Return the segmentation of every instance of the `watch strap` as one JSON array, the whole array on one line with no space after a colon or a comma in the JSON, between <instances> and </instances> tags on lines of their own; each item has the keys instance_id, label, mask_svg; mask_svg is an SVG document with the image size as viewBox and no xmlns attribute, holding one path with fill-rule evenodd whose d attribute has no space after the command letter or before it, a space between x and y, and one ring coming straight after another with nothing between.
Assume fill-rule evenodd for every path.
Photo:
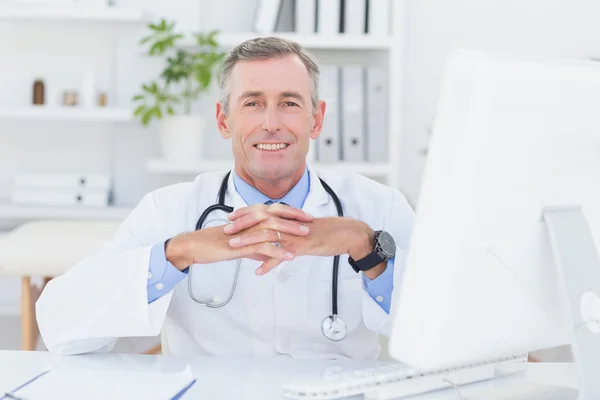
<instances>
[{"instance_id":1,"label":"watch strap","mask_svg":"<svg viewBox=\"0 0 600 400\"><path fill-rule=\"evenodd\" d=\"M373 251L365 257L359 260L354 260L350 257L348 257L348 261L350 265L351 265L355 272L359 273L361 271L367 271L375 267L380 264L383 260L381 256L375 251Z\"/></svg>"}]
</instances>

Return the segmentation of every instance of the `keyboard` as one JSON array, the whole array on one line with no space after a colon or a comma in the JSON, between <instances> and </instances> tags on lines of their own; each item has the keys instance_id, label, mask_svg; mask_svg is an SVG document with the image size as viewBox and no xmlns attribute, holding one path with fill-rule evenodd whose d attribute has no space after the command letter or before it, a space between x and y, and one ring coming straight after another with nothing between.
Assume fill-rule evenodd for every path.
<instances>
[{"instance_id":1,"label":"keyboard","mask_svg":"<svg viewBox=\"0 0 600 400\"><path fill-rule=\"evenodd\" d=\"M421 371L402 364L391 364L378 367L339 373L314 379L284 383L282 387L282 396L290 399L303 400L312 399L316 400L339 399L363 394L365 399L384 400L425 393L437 390L478 382L525 371L527 363L527 354L519 355L472 363L451 368L427 371Z\"/></svg>"}]
</instances>

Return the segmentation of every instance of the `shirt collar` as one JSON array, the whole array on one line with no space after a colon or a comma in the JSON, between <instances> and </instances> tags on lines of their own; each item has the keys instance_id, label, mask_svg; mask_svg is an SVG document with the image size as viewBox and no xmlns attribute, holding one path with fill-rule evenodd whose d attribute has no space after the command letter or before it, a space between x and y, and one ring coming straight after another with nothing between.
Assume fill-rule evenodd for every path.
<instances>
[{"instance_id":1,"label":"shirt collar","mask_svg":"<svg viewBox=\"0 0 600 400\"><path fill-rule=\"evenodd\" d=\"M234 185L237 192L248 205L259 204L263 204L270 200L273 202L282 202L295 208L302 208L310 190L310 182L308 169L305 170L301 178L295 186L286 194L280 199L272 199L267 196L254 187L249 184L239 177L234 170L232 172Z\"/></svg>"}]
</instances>

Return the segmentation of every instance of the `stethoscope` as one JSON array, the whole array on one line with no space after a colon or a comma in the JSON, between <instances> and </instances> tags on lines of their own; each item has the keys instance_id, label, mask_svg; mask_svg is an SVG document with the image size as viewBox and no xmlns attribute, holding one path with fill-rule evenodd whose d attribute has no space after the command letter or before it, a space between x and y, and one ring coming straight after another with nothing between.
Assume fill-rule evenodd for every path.
<instances>
[{"instance_id":1,"label":"stethoscope","mask_svg":"<svg viewBox=\"0 0 600 400\"><path fill-rule=\"evenodd\" d=\"M340 341L347 335L347 328L344 322L338 315L338 285L339 255L334 256L332 275L332 314L323 320L321 328L325 337L333 341ZM188 273L188 293L193 300L210 308L221 308L228 304L231 300L234 294L236 288L240 270L241 259L238 259L232 288L228 297L222 303L217 303L218 299L199 299L193 294L192 281L193 266L190 266ZM225 197L228 186L228 180L231 172L228 172L221 183L218 196L218 203L210 206L202 213L196 224L196 230L200 230L210 213L216 210L220 210L229 213L233 212L233 207L225 205ZM323 180L319 178L320 182L331 197L334 202L339 217L343 217L343 211L341 203L338 197L335 193Z\"/></svg>"}]
</instances>

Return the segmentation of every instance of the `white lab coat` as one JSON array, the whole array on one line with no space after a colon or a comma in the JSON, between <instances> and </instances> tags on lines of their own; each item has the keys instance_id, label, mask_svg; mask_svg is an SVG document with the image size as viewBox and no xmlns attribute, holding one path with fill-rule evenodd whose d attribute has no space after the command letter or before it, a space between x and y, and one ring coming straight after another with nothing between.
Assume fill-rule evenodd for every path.
<instances>
[{"instance_id":1,"label":"white lab coat","mask_svg":"<svg viewBox=\"0 0 600 400\"><path fill-rule=\"evenodd\" d=\"M344 254L340 258L338 313L349 329L347 337L339 342L329 341L321 332L322 321L331 311L332 257L300 257L284 264L288 279L281 282L274 270L264 276L256 276L255 271L260 262L243 259L236 292L229 304L219 309L211 309L195 303L188 294L188 277L170 292L148 305L147 290L150 252L154 244L183 232L193 230L200 214L210 205L216 203L218 190L227 170L198 175L194 181L164 187L148 194L126 219L107 248L72 267L67 273L50 281L36 304L37 318L42 338L49 351L60 354L75 354L98 351L110 351L119 337L157 336L162 332L171 354L183 356L208 355L269 356L284 354L299 358L333 358L376 359L380 351L378 333L389 334L391 317L368 294L362 283L361 276L353 271ZM401 192L358 175L332 171L316 171L309 166L311 190L302 209L317 217L337 215L334 203L318 180L318 175L329 184L341 200L345 215L364 221L375 230L384 229L393 234L398 248L395 270L396 287L402 274L403 255L408 245L414 214ZM235 264L194 265L192 285L195 295L200 298L227 297L230 291ZM226 203L237 209L247 205L237 193L230 175ZM215 211L207 221L209 225L222 225L225 213Z\"/></svg>"}]
</instances>

